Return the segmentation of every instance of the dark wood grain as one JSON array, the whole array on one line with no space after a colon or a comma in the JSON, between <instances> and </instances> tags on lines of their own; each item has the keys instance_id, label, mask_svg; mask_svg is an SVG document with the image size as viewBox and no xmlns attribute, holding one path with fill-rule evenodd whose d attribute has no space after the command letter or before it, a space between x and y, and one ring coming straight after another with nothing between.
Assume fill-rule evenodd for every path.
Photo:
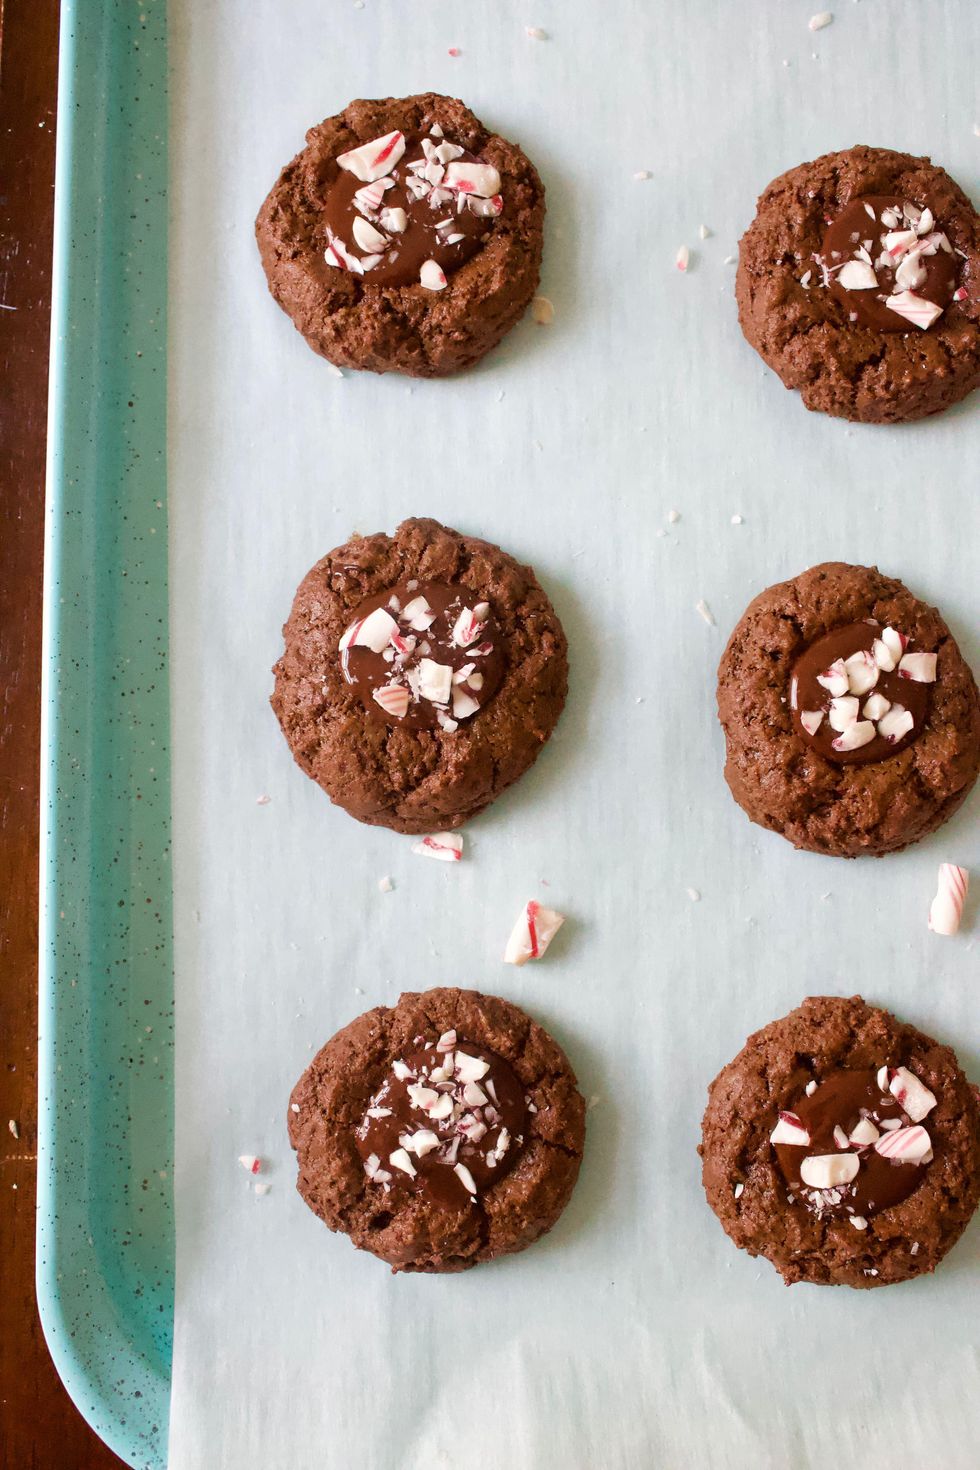
<instances>
[{"instance_id":1,"label":"dark wood grain","mask_svg":"<svg viewBox=\"0 0 980 1470\"><path fill-rule=\"evenodd\" d=\"M0 1409L0 1465L5 1470L98 1470L122 1464L90 1431L67 1397L47 1353L34 1300L34 1248L36 1152L36 1045L39 690L44 474L57 65L58 0L0 0L0 304L0 381L0 907Z\"/></svg>"}]
</instances>

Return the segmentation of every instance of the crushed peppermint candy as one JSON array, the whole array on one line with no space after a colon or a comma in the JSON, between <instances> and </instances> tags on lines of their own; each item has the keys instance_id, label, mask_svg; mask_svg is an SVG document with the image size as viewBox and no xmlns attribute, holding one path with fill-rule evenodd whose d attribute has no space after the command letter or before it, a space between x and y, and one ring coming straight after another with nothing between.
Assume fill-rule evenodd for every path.
<instances>
[{"instance_id":1,"label":"crushed peppermint candy","mask_svg":"<svg viewBox=\"0 0 980 1470\"><path fill-rule=\"evenodd\" d=\"M531 313L533 321L538 325L550 325L554 318L554 306L548 297L538 296L533 299L531 306Z\"/></svg>"},{"instance_id":2,"label":"crushed peppermint candy","mask_svg":"<svg viewBox=\"0 0 980 1470\"><path fill-rule=\"evenodd\" d=\"M412 846L413 854L446 862L461 861L464 844L463 834L458 831L433 834L423 837L421 841Z\"/></svg>"},{"instance_id":3,"label":"crushed peppermint candy","mask_svg":"<svg viewBox=\"0 0 980 1470\"><path fill-rule=\"evenodd\" d=\"M825 11L814 14L810 19L808 23L808 29L812 32L816 32L825 28L833 22L833 12Z\"/></svg>"},{"instance_id":4,"label":"crushed peppermint candy","mask_svg":"<svg viewBox=\"0 0 980 1470\"><path fill-rule=\"evenodd\" d=\"M695 605L695 609L708 626L716 626L714 615L704 599L700 599Z\"/></svg>"},{"instance_id":5,"label":"crushed peppermint candy","mask_svg":"<svg viewBox=\"0 0 980 1470\"><path fill-rule=\"evenodd\" d=\"M261 1161L259 1157L245 1154L239 1157L238 1161L243 1168L250 1174L259 1174L261 1167Z\"/></svg>"},{"instance_id":6,"label":"crushed peppermint candy","mask_svg":"<svg viewBox=\"0 0 980 1470\"><path fill-rule=\"evenodd\" d=\"M913 1191L933 1157L932 1141L922 1121L936 1105L937 1098L909 1068L884 1066L876 1070L832 1070L823 1080L812 1079L791 1110L781 1110L769 1136L791 1197L816 1216L846 1220L854 1229L865 1230L870 1217L901 1202Z\"/></svg>"},{"instance_id":7,"label":"crushed peppermint candy","mask_svg":"<svg viewBox=\"0 0 980 1470\"><path fill-rule=\"evenodd\" d=\"M500 1056L466 1042L450 1027L435 1041L416 1036L409 1051L394 1060L353 1133L367 1179L388 1194L394 1185L430 1194L438 1203L455 1208L476 1200L508 1172L520 1155L535 1109L509 1064Z\"/></svg>"},{"instance_id":8,"label":"crushed peppermint candy","mask_svg":"<svg viewBox=\"0 0 980 1470\"><path fill-rule=\"evenodd\" d=\"M555 910L545 907L535 900L529 900L515 924L504 951L504 962L522 967L529 960L542 958L565 920L565 916Z\"/></svg>"},{"instance_id":9,"label":"crushed peppermint candy","mask_svg":"<svg viewBox=\"0 0 980 1470\"><path fill-rule=\"evenodd\" d=\"M930 906L928 924L930 931L943 936L952 936L958 932L969 885L969 871L964 867L944 862L939 867L937 892Z\"/></svg>"},{"instance_id":10,"label":"crushed peppermint candy","mask_svg":"<svg viewBox=\"0 0 980 1470\"><path fill-rule=\"evenodd\" d=\"M675 264L678 270L683 273L688 271L690 263L690 252L688 246L681 246L677 251L675 258Z\"/></svg>"},{"instance_id":11,"label":"crushed peppermint candy","mask_svg":"<svg viewBox=\"0 0 980 1470\"><path fill-rule=\"evenodd\" d=\"M931 209L897 196L867 195L852 199L835 219L829 219L820 250L813 258L822 283L846 308L850 319L882 332L907 331L910 325L926 332L958 297L957 278L959 268L956 251L946 232L938 227ZM799 282L806 290L811 274L809 265Z\"/></svg>"},{"instance_id":12,"label":"crushed peppermint candy","mask_svg":"<svg viewBox=\"0 0 980 1470\"><path fill-rule=\"evenodd\" d=\"M929 707L928 687L937 680L937 655L931 651L909 650L910 638L898 629L868 620L833 630L809 646L795 663L790 681L789 706L799 730L828 758L882 760L924 729Z\"/></svg>"},{"instance_id":13,"label":"crushed peppermint candy","mask_svg":"<svg viewBox=\"0 0 980 1470\"><path fill-rule=\"evenodd\" d=\"M428 130L407 134L396 131L362 144L337 156L338 174L327 191L323 213L324 262L333 269L379 285L401 286L418 285L429 291L442 291L448 286L448 275L469 260L485 243L504 208L501 177L497 169L447 136L440 125L433 122Z\"/></svg>"},{"instance_id":14,"label":"crushed peppermint candy","mask_svg":"<svg viewBox=\"0 0 980 1470\"><path fill-rule=\"evenodd\" d=\"M490 603L476 598L469 589L442 583L421 584L413 579L363 602L338 642L343 680L352 686L368 710L392 723L415 729L440 728L449 734L476 714L497 690L505 671L505 652L502 634Z\"/></svg>"}]
</instances>

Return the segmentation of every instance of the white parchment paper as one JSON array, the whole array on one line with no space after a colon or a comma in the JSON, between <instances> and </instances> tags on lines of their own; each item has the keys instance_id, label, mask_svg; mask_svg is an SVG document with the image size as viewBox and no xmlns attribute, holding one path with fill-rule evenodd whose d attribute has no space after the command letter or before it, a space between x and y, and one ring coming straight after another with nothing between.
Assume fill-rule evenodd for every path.
<instances>
[{"instance_id":1,"label":"white parchment paper","mask_svg":"<svg viewBox=\"0 0 980 1470\"><path fill-rule=\"evenodd\" d=\"M696 1150L706 1085L749 1033L814 992L862 993L951 1042L980 1078L976 941L931 937L925 920L940 860L980 866L977 797L939 834L902 856L850 864L804 854L751 826L726 793L712 691L722 641L754 592L826 557L876 563L940 605L977 669L980 401L917 427L874 430L807 414L741 339L727 258L770 177L806 158L860 141L930 153L980 199L977 9L973 1L841 0L831 27L810 33L811 0L589 3L585 0L322 0L175 0L172 6L171 495L177 977L177 1300L171 1445L173 1470L471 1470L875 1465L904 1443L909 1466L973 1467L980 1435L980 1228L975 1223L936 1278L874 1293L794 1287L731 1246L703 1201ZM391 528L407 514L431 514L533 562L569 633L573 676L568 710L537 768L470 828L465 862L450 868L411 856L409 840L351 822L295 769L266 701L292 591L311 563L354 531ZM559 1227L532 1251L457 1278L396 1277L325 1230L296 1196L284 1119L289 1090L316 1047L357 1013L408 988L470 983L521 1002L565 1044L594 1105L580 1185ZM534 158L549 190L543 290L556 304L551 328L522 324L477 371L444 383L330 374L267 295L251 232L257 205L309 125L355 98L431 89L455 93ZM521 903L536 894L571 916L544 963L518 971L501 964L502 945ZM236 1156L261 1154L272 1190L259 1199ZM686 277L673 264L682 243L693 251Z\"/></svg>"}]
</instances>

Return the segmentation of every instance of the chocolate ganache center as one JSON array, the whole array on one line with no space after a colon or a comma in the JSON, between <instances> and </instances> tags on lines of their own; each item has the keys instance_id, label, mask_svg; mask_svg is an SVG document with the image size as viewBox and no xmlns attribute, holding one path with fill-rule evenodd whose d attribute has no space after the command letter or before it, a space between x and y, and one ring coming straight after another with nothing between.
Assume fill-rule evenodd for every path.
<instances>
[{"instance_id":1,"label":"chocolate ganache center","mask_svg":"<svg viewBox=\"0 0 980 1470\"><path fill-rule=\"evenodd\" d=\"M937 654L917 649L902 631L868 620L837 627L810 645L802 654L792 669L789 696L791 716L796 733L828 760L843 764L882 761L914 742L926 726L937 667Z\"/></svg>"},{"instance_id":2,"label":"chocolate ganache center","mask_svg":"<svg viewBox=\"0 0 980 1470\"><path fill-rule=\"evenodd\" d=\"M451 584L410 580L369 598L359 605L339 644L342 677L355 688L369 714L393 725L416 729L441 728L451 733L485 706L501 683L505 668L503 638L491 604L467 589Z\"/></svg>"},{"instance_id":3,"label":"chocolate ganache center","mask_svg":"<svg viewBox=\"0 0 980 1470\"><path fill-rule=\"evenodd\" d=\"M354 1135L369 1181L386 1192L424 1193L443 1206L455 1209L467 1207L512 1170L524 1149L527 1114L532 1105L510 1065L496 1053L458 1038L451 1030L434 1042L418 1037L413 1050L397 1060L373 1096Z\"/></svg>"},{"instance_id":4,"label":"chocolate ganache center","mask_svg":"<svg viewBox=\"0 0 980 1470\"><path fill-rule=\"evenodd\" d=\"M323 214L326 265L358 274L369 284L396 286L420 284L435 292L445 288L448 276L478 252L489 237L503 209L499 171L446 136L436 124L429 135L392 133L338 156L339 171L325 196Z\"/></svg>"}]
</instances>

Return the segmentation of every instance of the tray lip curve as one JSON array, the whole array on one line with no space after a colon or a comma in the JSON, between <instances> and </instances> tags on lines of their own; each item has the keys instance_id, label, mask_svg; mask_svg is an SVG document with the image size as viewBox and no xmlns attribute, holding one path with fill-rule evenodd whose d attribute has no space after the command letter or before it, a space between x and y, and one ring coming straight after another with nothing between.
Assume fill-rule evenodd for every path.
<instances>
[{"instance_id":1,"label":"tray lip curve","mask_svg":"<svg viewBox=\"0 0 980 1470\"><path fill-rule=\"evenodd\" d=\"M76 306L92 283L72 236L84 209L100 209L96 164L82 134L85 118L100 107L99 70L91 65L93 54L110 67L126 25L132 23L112 0L62 0L59 45L42 617L38 957L38 1142L35 1287L39 1318L54 1365L74 1405L96 1434L129 1466L160 1470L165 1466L170 1390L170 1358L139 1321L127 1320L109 1280L89 1269L78 1286L78 1259L98 1260L93 1240L71 1239L63 1219L66 1184L59 1167L64 1103L72 1101L68 1089L94 1084L82 1071L71 1072L73 1015L67 1013L63 990L66 978L56 939L59 907L59 765L66 739L58 692L58 664L68 612L62 609L66 519L78 511L80 491L72 495L70 402L77 389L72 360ZM144 0L141 11L153 12L145 51L162 79L163 119L166 124L166 0ZM112 1376L86 1355L84 1341L95 1334L112 1358ZM169 1079L162 1084L172 1103L173 1041L159 1041ZM124 1398L119 1374L143 1385L140 1394ZM163 35L162 55L154 56L154 32ZM139 123L128 117L105 126L137 127ZM160 95L135 106L160 109ZM99 415L111 412L104 402L98 404Z\"/></svg>"}]
</instances>

